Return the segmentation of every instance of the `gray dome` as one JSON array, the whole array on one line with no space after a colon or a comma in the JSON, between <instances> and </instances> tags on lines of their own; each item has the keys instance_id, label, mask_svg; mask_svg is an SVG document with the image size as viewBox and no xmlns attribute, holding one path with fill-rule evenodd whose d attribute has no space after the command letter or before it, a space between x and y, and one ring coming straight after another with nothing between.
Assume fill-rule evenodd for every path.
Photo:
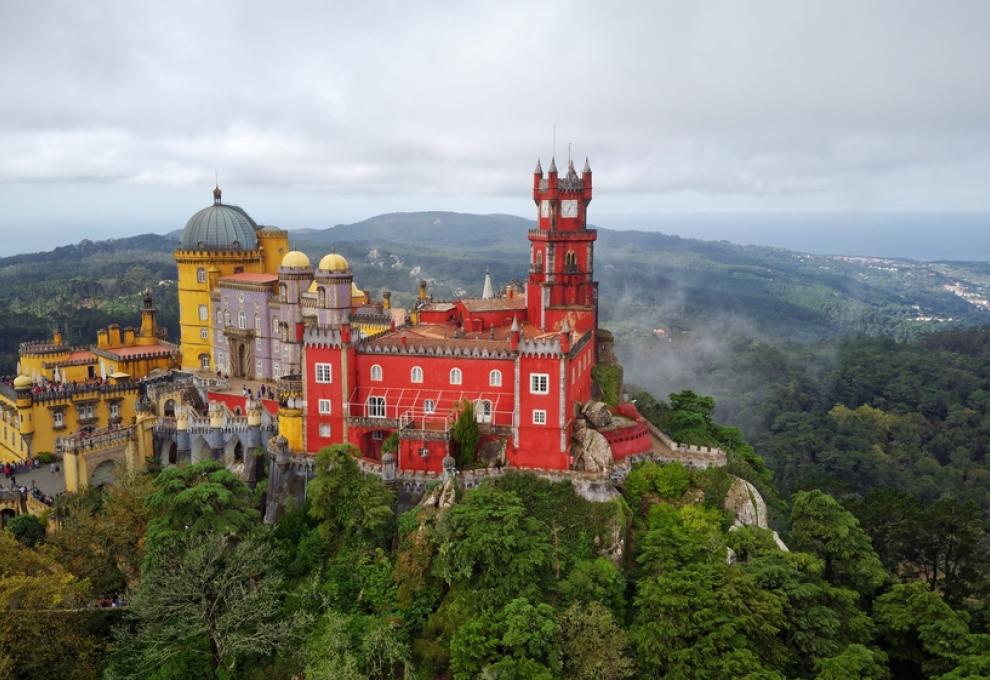
<instances>
[{"instance_id":1,"label":"gray dome","mask_svg":"<svg viewBox=\"0 0 990 680\"><path fill-rule=\"evenodd\" d=\"M216 190L214 204L199 211L190 218L183 231L181 239L181 248L188 250L253 250L257 248L256 223L241 207L219 203L219 190Z\"/></svg>"}]
</instances>

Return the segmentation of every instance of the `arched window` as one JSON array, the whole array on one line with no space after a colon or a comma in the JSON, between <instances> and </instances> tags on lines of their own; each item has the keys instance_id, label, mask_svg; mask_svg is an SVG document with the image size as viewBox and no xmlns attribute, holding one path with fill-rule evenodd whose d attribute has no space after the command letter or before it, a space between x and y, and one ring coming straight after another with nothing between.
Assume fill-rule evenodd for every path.
<instances>
[{"instance_id":1,"label":"arched window","mask_svg":"<svg viewBox=\"0 0 990 680\"><path fill-rule=\"evenodd\" d=\"M370 373L372 382L373 381L379 382L382 381L383 375L382 367L376 364L372 365Z\"/></svg>"},{"instance_id":2,"label":"arched window","mask_svg":"<svg viewBox=\"0 0 990 680\"><path fill-rule=\"evenodd\" d=\"M449 381L451 385L458 385L462 384L462 374L461 369L457 368L453 368L450 372L449 377Z\"/></svg>"},{"instance_id":3,"label":"arched window","mask_svg":"<svg viewBox=\"0 0 990 680\"><path fill-rule=\"evenodd\" d=\"M436 409L436 405L434 400L429 399L424 400L423 409L425 414L431 414L435 413Z\"/></svg>"},{"instance_id":4,"label":"arched window","mask_svg":"<svg viewBox=\"0 0 990 680\"><path fill-rule=\"evenodd\" d=\"M273 317L272 322L272 332L273 336L277 335L279 332L279 319Z\"/></svg>"},{"instance_id":5,"label":"arched window","mask_svg":"<svg viewBox=\"0 0 990 680\"><path fill-rule=\"evenodd\" d=\"M279 283L279 296L282 301L287 301L287 284L283 283Z\"/></svg>"},{"instance_id":6,"label":"arched window","mask_svg":"<svg viewBox=\"0 0 990 680\"><path fill-rule=\"evenodd\" d=\"M502 375L500 370L492 370L490 373L490 386L502 386Z\"/></svg>"},{"instance_id":7,"label":"arched window","mask_svg":"<svg viewBox=\"0 0 990 680\"><path fill-rule=\"evenodd\" d=\"M197 283L205 283L207 279L206 272L204 268L197 268Z\"/></svg>"},{"instance_id":8,"label":"arched window","mask_svg":"<svg viewBox=\"0 0 990 680\"><path fill-rule=\"evenodd\" d=\"M229 310L225 310L224 315L224 321L226 325L230 325L231 319L231 315Z\"/></svg>"},{"instance_id":9,"label":"arched window","mask_svg":"<svg viewBox=\"0 0 990 680\"><path fill-rule=\"evenodd\" d=\"M198 309L199 319L202 321L208 321L209 318L208 313L208 305L199 305Z\"/></svg>"},{"instance_id":10,"label":"arched window","mask_svg":"<svg viewBox=\"0 0 990 680\"><path fill-rule=\"evenodd\" d=\"M242 329L246 329L246 315L243 311L238 313L238 328L244 330Z\"/></svg>"},{"instance_id":11,"label":"arched window","mask_svg":"<svg viewBox=\"0 0 990 680\"><path fill-rule=\"evenodd\" d=\"M492 403L488 400L477 400L474 405L476 422L481 423L492 423Z\"/></svg>"},{"instance_id":12,"label":"arched window","mask_svg":"<svg viewBox=\"0 0 990 680\"><path fill-rule=\"evenodd\" d=\"M418 366L414 366L411 370L410 379L412 383L423 383L423 372L422 368Z\"/></svg>"},{"instance_id":13,"label":"arched window","mask_svg":"<svg viewBox=\"0 0 990 680\"><path fill-rule=\"evenodd\" d=\"M326 307L326 292L325 287L321 286L317 288L318 298L318 307Z\"/></svg>"},{"instance_id":14,"label":"arched window","mask_svg":"<svg viewBox=\"0 0 990 680\"><path fill-rule=\"evenodd\" d=\"M376 396L368 397L367 406L367 416L373 418L386 418L386 401L384 397Z\"/></svg>"},{"instance_id":15,"label":"arched window","mask_svg":"<svg viewBox=\"0 0 990 680\"><path fill-rule=\"evenodd\" d=\"M201 370L210 370L210 360L208 354L203 353L198 356Z\"/></svg>"},{"instance_id":16,"label":"arched window","mask_svg":"<svg viewBox=\"0 0 990 680\"><path fill-rule=\"evenodd\" d=\"M262 330L262 323L260 315L255 314L254 320L255 324L255 330L260 334Z\"/></svg>"}]
</instances>

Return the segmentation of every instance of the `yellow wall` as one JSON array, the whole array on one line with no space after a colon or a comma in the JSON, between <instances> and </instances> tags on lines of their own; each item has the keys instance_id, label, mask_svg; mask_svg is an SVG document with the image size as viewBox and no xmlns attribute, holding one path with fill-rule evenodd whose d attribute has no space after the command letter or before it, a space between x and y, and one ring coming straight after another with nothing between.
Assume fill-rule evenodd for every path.
<instances>
[{"instance_id":1,"label":"yellow wall","mask_svg":"<svg viewBox=\"0 0 990 680\"><path fill-rule=\"evenodd\" d=\"M262 268L265 273L277 274L282 258L289 250L288 236L287 232L279 229L260 229L257 234L262 257Z\"/></svg>"},{"instance_id":2,"label":"yellow wall","mask_svg":"<svg viewBox=\"0 0 990 680\"><path fill-rule=\"evenodd\" d=\"M176 251L178 274L179 315L181 355L181 367L185 369L200 370L199 354L207 354L213 367L212 337L213 311L210 299L211 285L210 268L216 268L221 276L233 274L236 267L242 267L244 272L262 273L262 260L260 251ZM204 321L200 319L198 308L204 304L208 312ZM207 275L204 282L199 281L197 272L201 267ZM201 337L201 329L207 329L207 339Z\"/></svg>"},{"instance_id":3,"label":"yellow wall","mask_svg":"<svg viewBox=\"0 0 990 680\"><path fill-rule=\"evenodd\" d=\"M44 452L54 452L57 438L77 433L83 425L105 430L110 424L110 402L117 400L119 404L119 425L126 426L134 421L138 390L135 388L105 392L94 390L53 401L32 403L28 408L17 410L21 422L20 427L4 418L0 433L0 462L19 460ZM78 404L94 401L94 421L80 424ZM56 430L55 423L55 406L64 414L64 426ZM15 408L15 403L1 395L0 400L4 409ZM32 434L29 446L25 445L22 434Z\"/></svg>"},{"instance_id":4,"label":"yellow wall","mask_svg":"<svg viewBox=\"0 0 990 680\"><path fill-rule=\"evenodd\" d=\"M301 410L281 407L278 414L279 430L279 434L286 438L290 451L297 452L304 451L303 438L303 415Z\"/></svg>"}]
</instances>

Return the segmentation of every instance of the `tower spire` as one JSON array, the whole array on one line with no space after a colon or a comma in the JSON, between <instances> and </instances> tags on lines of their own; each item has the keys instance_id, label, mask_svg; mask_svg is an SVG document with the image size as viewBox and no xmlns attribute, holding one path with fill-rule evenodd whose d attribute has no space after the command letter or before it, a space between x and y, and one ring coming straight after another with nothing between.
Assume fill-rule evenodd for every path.
<instances>
[{"instance_id":1,"label":"tower spire","mask_svg":"<svg viewBox=\"0 0 990 680\"><path fill-rule=\"evenodd\" d=\"M552 157L550 166L549 167L548 172L551 174L556 174L557 172L557 168L555 162L555 157Z\"/></svg>"},{"instance_id":2,"label":"tower spire","mask_svg":"<svg viewBox=\"0 0 990 680\"><path fill-rule=\"evenodd\" d=\"M538 159L535 170L534 169L534 174L542 176L543 172L541 162L539 158Z\"/></svg>"},{"instance_id":3,"label":"tower spire","mask_svg":"<svg viewBox=\"0 0 990 680\"><path fill-rule=\"evenodd\" d=\"M214 205L221 205L221 191L219 187L218 178L218 172L215 171L215 187L213 191Z\"/></svg>"}]
</instances>

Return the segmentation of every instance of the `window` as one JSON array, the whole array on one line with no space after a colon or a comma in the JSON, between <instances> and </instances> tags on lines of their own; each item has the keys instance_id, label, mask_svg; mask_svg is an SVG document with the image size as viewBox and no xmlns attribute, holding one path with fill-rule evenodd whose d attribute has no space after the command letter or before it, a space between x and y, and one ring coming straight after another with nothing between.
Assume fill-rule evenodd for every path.
<instances>
[{"instance_id":1,"label":"window","mask_svg":"<svg viewBox=\"0 0 990 680\"><path fill-rule=\"evenodd\" d=\"M319 425L319 436L322 438L330 438L332 434L331 424L324 423Z\"/></svg>"},{"instance_id":2,"label":"window","mask_svg":"<svg viewBox=\"0 0 990 680\"><path fill-rule=\"evenodd\" d=\"M259 360L256 360L256 371L259 375L262 372L263 368L263 363L261 359L257 359Z\"/></svg>"},{"instance_id":3,"label":"window","mask_svg":"<svg viewBox=\"0 0 990 680\"><path fill-rule=\"evenodd\" d=\"M462 382L462 374L461 369L457 368L452 368L449 375L449 380L450 384L455 385L460 385Z\"/></svg>"},{"instance_id":4,"label":"window","mask_svg":"<svg viewBox=\"0 0 990 680\"><path fill-rule=\"evenodd\" d=\"M326 292L324 287L321 285L318 289L318 307L326 307Z\"/></svg>"},{"instance_id":5,"label":"window","mask_svg":"<svg viewBox=\"0 0 990 680\"><path fill-rule=\"evenodd\" d=\"M209 317L208 314L208 305L199 305L198 310L199 319L202 321L207 321Z\"/></svg>"},{"instance_id":6,"label":"window","mask_svg":"<svg viewBox=\"0 0 990 680\"><path fill-rule=\"evenodd\" d=\"M243 311L238 313L238 329L246 329L246 315Z\"/></svg>"},{"instance_id":7,"label":"window","mask_svg":"<svg viewBox=\"0 0 990 680\"><path fill-rule=\"evenodd\" d=\"M318 363L314 365L315 375L315 381L318 383L332 383L332 368L330 363Z\"/></svg>"},{"instance_id":8,"label":"window","mask_svg":"<svg viewBox=\"0 0 990 680\"><path fill-rule=\"evenodd\" d=\"M262 324L261 317L256 313L254 319L255 326L255 330L260 334L262 330Z\"/></svg>"},{"instance_id":9,"label":"window","mask_svg":"<svg viewBox=\"0 0 990 680\"><path fill-rule=\"evenodd\" d=\"M53 419L54 427L60 428L65 426L64 415L63 411L55 411L53 414Z\"/></svg>"},{"instance_id":10,"label":"window","mask_svg":"<svg viewBox=\"0 0 990 680\"><path fill-rule=\"evenodd\" d=\"M200 335L201 339L207 340L209 337L209 333L208 329L204 327L200 329Z\"/></svg>"},{"instance_id":11,"label":"window","mask_svg":"<svg viewBox=\"0 0 990 680\"><path fill-rule=\"evenodd\" d=\"M231 315L229 310L225 310L224 315L224 320L225 324L229 326L231 321Z\"/></svg>"},{"instance_id":12,"label":"window","mask_svg":"<svg viewBox=\"0 0 990 680\"><path fill-rule=\"evenodd\" d=\"M273 366L273 377L277 378L282 376L281 375L281 365L279 362L275 362Z\"/></svg>"},{"instance_id":13,"label":"window","mask_svg":"<svg viewBox=\"0 0 990 680\"><path fill-rule=\"evenodd\" d=\"M370 373L372 381L381 382L383 374L382 367L376 364L371 366L371 370Z\"/></svg>"},{"instance_id":14,"label":"window","mask_svg":"<svg viewBox=\"0 0 990 680\"><path fill-rule=\"evenodd\" d=\"M197 268L197 283L205 283L207 279L206 272L204 268Z\"/></svg>"},{"instance_id":15,"label":"window","mask_svg":"<svg viewBox=\"0 0 990 680\"><path fill-rule=\"evenodd\" d=\"M490 386L502 386L502 375L500 370L492 370L490 373Z\"/></svg>"},{"instance_id":16,"label":"window","mask_svg":"<svg viewBox=\"0 0 990 680\"><path fill-rule=\"evenodd\" d=\"M282 301L286 301L288 293L287 290L287 286L284 282L279 285L279 296Z\"/></svg>"},{"instance_id":17,"label":"window","mask_svg":"<svg viewBox=\"0 0 990 680\"><path fill-rule=\"evenodd\" d=\"M476 421L479 423L492 423L492 403L488 400L479 400L474 403Z\"/></svg>"},{"instance_id":18,"label":"window","mask_svg":"<svg viewBox=\"0 0 990 680\"><path fill-rule=\"evenodd\" d=\"M376 430L372 432L372 439L375 441L381 441L384 439L384 435L383 431L379 430Z\"/></svg>"},{"instance_id":19,"label":"window","mask_svg":"<svg viewBox=\"0 0 990 680\"><path fill-rule=\"evenodd\" d=\"M331 414L331 400L327 399L318 399L318 409L319 413L323 415L327 415Z\"/></svg>"},{"instance_id":20,"label":"window","mask_svg":"<svg viewBox=\"0 0 990 680\"><path fill-rule=\"evenodd\" d=\"M411 370L410 378L412 383L423 383L423 372L422 368L418 366L414 366Z\"/></svg>"},{"instance_id":21,"label":"window","mask_svg":"<svg viewBox=\"0 0 990 680\"><path fill-rule=\"evenodd\" d=\"M120 406L118 402L114 402L109 404L109 412L111 418L120 418Z\"/></svg>"},{"instance_id":22,"label":"window","mask_svg":"<svg viewBox=\"0 0 990 680\"><path fill-rule=\"evenodd\" d=\"M272 322L272 332L273 336L278 334L279 332L279 319L273 317Z\"/></svg>"},{"instance_id":23,"label":"window","mask_svg":"<svg viewBox=\"0 0 990 680\"><path fill-rule=\"evenodd\" d=\"M209 370L210 366L210 362L209 355L204 353L199 355L199 359L200 365L201 370Z\"/></svg>"},{"instance_id":24,"label":"window","mask_svg":"<svg viewBox=\"0 0 990 680\"><path fill-rule=\"evenodd\" d=\"M425 399L423 406L424 413L431 414L435 413L436 409L436 405L434 400L430 399Z\"/></svg>"},{"instance_id":25,"label":"window","mask_svg":"<svg viewBox=\"0 0 990 680\"><path fill-rule=\"evenodd\" d=\"M218 308L216 311L216 322L218 326L222 325L223 319L223 310Z\"/></svg>"},{"instance_id":26,"label":"window","mask_svg":"<svg viewBox=\"0 0 990 680\"><path fill-rule=\"evenodd\" d=\"M549 394L549 374L543 373L535 373L530 375L530 390L531 394Z\"/></svg>"},{"instance_id":27,"label":"window","mask_svg":"<svg viewBox=\"0 0 990 680\"><path fill-rule=\"evenodd\" d=\"M368 398L367 405L368 417L375 418L382 418L386 417L386 402L384 397L377 397L373 396Z\"/></svg>"},{"instance_id":28,"label":"window","mask_svg":"<svg viewBox=\"0 0 990 680\"><path fill-rule=\"evenodd\" d=\"M532 420L533 424L538 425L546 425L546 410L532 410Z\"/></svg>"}]
</instances>

